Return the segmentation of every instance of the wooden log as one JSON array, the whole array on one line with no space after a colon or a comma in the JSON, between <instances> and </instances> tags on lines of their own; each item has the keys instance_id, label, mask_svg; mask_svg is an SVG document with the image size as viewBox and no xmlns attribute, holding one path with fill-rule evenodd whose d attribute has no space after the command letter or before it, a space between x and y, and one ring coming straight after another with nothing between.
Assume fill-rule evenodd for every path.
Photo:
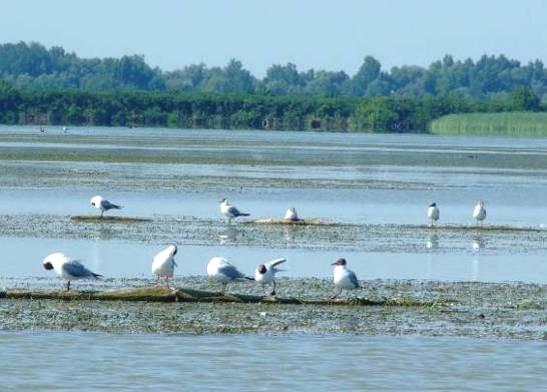
<instances>
[{"instance_id":1,"label":"wooden log","mask_svg":"<svg viewBox=\"0 0 547 392\"><path fill-rule=\"evenodd\" d=\"M349 306L429 306L440 305L436 302L420 302L406 297L386 299L377 301L364 298L330 299L305 299L257 296L251 295L233 294L225 295L221 293L189 289L173 289L157 286L139 288L101 291L40 291L14 290L0 291L0 298L23 300L36 300L40 299L76 301L88 300L101 301L135 301L158 302L193 302L216 303L249 303L272 304L313 305L322 306L326 305Z\"/></svg>"},{"instance_id":2,"label":"wooden log","mask_svg":"<svg viewBox=\"0 0 547 392\"><path fill-rule=\"evenodd\" d=\"M71 216L70 219L74 221L81 222L101 223L105 222L112 223L132 223L151 222L153 219L145 218L132 217L116 216L105 216L101 217L100 215L92 215L90 216Z\"/></svg>"}]
</instances>

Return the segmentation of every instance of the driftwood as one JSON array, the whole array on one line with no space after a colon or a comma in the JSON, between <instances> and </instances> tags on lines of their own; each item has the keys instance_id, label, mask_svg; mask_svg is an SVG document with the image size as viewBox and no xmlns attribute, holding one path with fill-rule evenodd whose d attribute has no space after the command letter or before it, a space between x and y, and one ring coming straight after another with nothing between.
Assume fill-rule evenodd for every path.
<instances>
[{"instance_id":1,"label":"driftwood","mask_svg":"<svg viewBox=\"0 0 547 392\"><path fill-rule=\"evenodd\" d=\"M335 226L339 224L331 222L321 220L317 219L307 219L289 220L281 219L265 218L261 218L250 221L243 221L240 223L247 224L275 225L300 226Z\"/></svg>"},{"instance_id":2,"label":"driftwood","mask_svg":"<svg viewBox=\"0 0 547 392\"><path fill-rule=\"evenodd\" d=\"M371 300L363 298L332 299L306 299L271 297L235 294L224 295L222 293L188 289L172 289L158 286L141 288L99 291L38 291L14 290L0 291L0 298L9 299L32 300L46 299L51 300L68 300L121 301L173 302L233 303L287 304L298 305L335 305L358 306L434 306L440 304L436 302L421 302L404 297L379 300Z\"/></svg>"},{"instance_id":3,"label":"driftwood","mask_svg":"<svg viewBox=\"0 0 547 392\"><path fill-rule=\"evenodd\" d=\"M132 223L149 222L153 219L133 217L115 216L105 216L101 217L100 215L92 215L90 216L71 216L70 219L74 221L81 222L85 222L98 223L102 222L115 223Z\"/></svg>"}]
</instances>

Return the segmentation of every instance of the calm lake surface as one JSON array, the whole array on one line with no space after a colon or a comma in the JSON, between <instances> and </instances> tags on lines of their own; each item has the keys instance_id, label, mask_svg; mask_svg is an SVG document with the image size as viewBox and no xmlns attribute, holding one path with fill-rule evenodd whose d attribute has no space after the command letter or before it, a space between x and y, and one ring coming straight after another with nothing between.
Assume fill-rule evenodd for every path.
<instances>
[{"instance_id":1,"label":"calm lake surface","mask_svg":"<svg viewBox=\"0 0 547 392\"><path fill-rule=\"evenodd\" d=\"M547 381L545 366L547 359L547 344L543 342L523 342L460 338L329 336L299 335L213 335L201 336L167 335L128 335L87 333L0 332L2 378L0 384L19 390L69 390L76 387L80 390L113 389L120 390L142 390L143 384L150 388L218 390L254 391L259 390L363 390L541 390Z\"/></svg>"},{"instance_id":2,"label":"calm lake surface","mask_svg":"<svg viewBox=\"0 0 547 392\"><path fill-rule=\"evenodd\" d=\"M97 272L116 279L150 278L151 257L169 242L179 244L177 276L203 275L208 258L223 254L249 275L261 261L283 256L288 258L286 278L325 278L331 276L330 262L343 255L361 280L417 280L457 282L518 282L543 285L547 283L547 263L545 247L547 220L547 139L467 138L418 135L381 135L246 131L74 128L65 133L53 126L40 133L37 127L0 127L0 245L4 257L0 263L0 288L62 284L41 267L41 260L50 252L61 251L80 259ZM2 384L21 390L42 389L139 389L143 382L152 387L248 390L335 388L339 390L393 389L476 390L533 390L546 384L547 347L543 341L520 341L441 336L316 335L312 333L220 335L116 334L90 332L11 331L0 324ZM331 228L277 229L237 223L229 226L219 216L218 201L224 196L255 218L281 218L287 208L295 205L301 217L322 219L337 224ZM111 215L152 218L152 223L129 225L81 224L70 221L70 216L97 214L88 201L97 193L125 207ZM473 225L470 213L477 199L485 200L488 213L486 224L532 231L435 230L425 227L427 205L435 200L441 208L441 224L459 227ZM533 329L547 333L544 320L532 319ZM540 313L545 302L538 301L532 309Z\"/></svg>"},{"instance_id":3,"label":"calm lake surface","mask_svg":"<svg viewBox=\"0 0 547 392\"><path fill-rule=\"evenodd\" d=\"M411 231L407 225L425 225L427 204L435 200L441 208L441 224L472 225L471 211L477 198L486 201L488 216L485 224L547 229L547 139L444 137L421 135L379 135L285 132L100 128L73 128L66 134L50 126L43 135L34 127L0 127L0 216L23 216L15 229L0 230L0 245L4 250L4 261L0 266L0 274L15 277L48 276L38 262L47 254L59 249L79 258L109 277L148 277L151 257L169 241L182 245L179 275L203 275L206 261L214 255L225 255L249 273L264 259L288 256L291 277L329 277L329 262L343 255L362 279L384 278L498 282L511 281L547 283L544 236L492 236L479 231L460 235L441 232ZM218 211L218 200L226 196L241 209L252 213L253 218L281 217L288 206L296 206L301 217L321 218L340 224L365 225L359 241L344 241L344 237L294 239L292 230L278 240L265 232L260 242L240 225L226 226ZM218 232L199 234L189 225L181 224L163 237L130 236L132 227L119 233L83 227L69 236L55 231L58 226L44 224L55 219L66 220L67 216L96 214L88 199L98 193L124 206L124 210L112 214L155 218L190 219L196 224L218 228ZM161 235L172 222L148 230ZM391 225L392 232L385 234L381 225ZM397 228L407 228L403 234Z\"/></svg>"}]
</instances>

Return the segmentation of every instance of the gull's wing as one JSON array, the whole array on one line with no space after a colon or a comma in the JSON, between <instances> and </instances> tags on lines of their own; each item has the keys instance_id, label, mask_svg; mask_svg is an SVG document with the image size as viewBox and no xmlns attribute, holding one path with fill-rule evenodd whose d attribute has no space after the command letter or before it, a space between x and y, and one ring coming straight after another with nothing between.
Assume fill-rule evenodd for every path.
<instances>
[{"instance_id":1,"label":"gull's wing","mask_svg":"<svg viewBox=\"0 0 547 392\"><path fill-rule=\"evenodd\" d=\"M92 278L90 277L96 278L102 276L97 274L96 274L89 270L78 261L76 260L72 260L64 263L62 266L63 271L67 274L76 278Z\"/></svg>"},{"instance_id":2,"label":"gull's wing","mask_svg":"<svg viewBox=\"0 0 547 392\"><path fill-rule=\"evenodd\" d=\"M353 271L348 271L349 275L349 279L351 283L356 287L354 288L358 288L360 287L356 275Z\"/></svg>"},{"instance_id":3,"label":"gull's wing","mask_svg":"<svg viewBox=\"0 0 547 392\"><path fill-rule=\"evenodd\" d=\"M219 266L218 272L230 278L231 279L236 279L245 278L245 275L239 271L238 271L236 267L230 264L226 264L220 267Z\"/></svg>"},{"instance_id":4,"label":"gull's wing","mask_svg":"<svg viewBox=\"0 0 547 392\"><path fill-rule=\"evenodd\" d=\"M265 265L269 268L271 268L277 271L281 271L280 269L274 268L277 266L285 262L286 262L286 258L280 258L276 259L266 263Z\"/></svg>"},{"instance_id":5,"label":"gull's wing","mask_svg":"<svg viewBox=\"0 0 547 392\"><path fill-rule=\"evenodd\" d=\"M234 206L230 206L227 211L229 214L235 217L236 217L241 215L241 212Z\"/></svg>"},{"instance_id":6,"label":"gull's wing","mask_svg":"<svg viewBox=\"0 0 547 392\"><path fill-rule=\"evenodd\" d=\"M107 200L103 200L101 201L101 205L105 210L114 209L121 209L121 206L114 204Z\"/></svg>"}]
</instances>

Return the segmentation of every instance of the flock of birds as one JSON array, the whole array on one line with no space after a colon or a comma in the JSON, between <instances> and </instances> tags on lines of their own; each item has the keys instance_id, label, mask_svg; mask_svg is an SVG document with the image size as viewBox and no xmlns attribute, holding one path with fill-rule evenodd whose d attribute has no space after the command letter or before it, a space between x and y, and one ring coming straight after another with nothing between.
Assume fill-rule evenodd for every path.
<instances>
[{"instance_id":1,"label":"flock of birds","mask_svg":"<svg viewBox=\"0 0 547 392\"><path fill-rule=\"evenodd\" d=\"M256 266L254 277L247 276L222 257L216 256L209 260L207 267L207 273L208 277L222 284L223 294L228 294L227 287L229 283L239 280L253 280L265 286L272 284L271 296L276 296L276 288L275 275L283 269L278 268L282 263L286 262L286 258L279 258ZM67 281L66 290L70 291L70 281L84 279L97 279L103 276L93 272L87 268L79 261L66 256L62 253L57 252L47 256L43 261L43 267L47 270L52 270L59 276ZM178 250L176 245L169 245L168 247L156 254L152 261L151 271L157 278L158 283L164 277L166 285L169 289L169 279L174 278L174 271L176 266L175 257ZM330 299L335 299L345 290L352 290L360 287L356 274L347 267L347 262L343 257L333 263L333 282L337 292ZM220 211L229 223L235 218L249 216L249 213L242 212L224 198L220 202ZM105 212L114 209L121 209L122 206L112 203L101 196L94 196L90 201L91 205L101 211L101 219ZM486 217L486 210L484 202L479 200L474 207L472 216L480 224ZM435 202L428 206L427 215L432 226L440 217L440 210ZM293 222L300 220L295 208L291 207L286 212L284 220Z\"/></svg>"}]
</instances>

